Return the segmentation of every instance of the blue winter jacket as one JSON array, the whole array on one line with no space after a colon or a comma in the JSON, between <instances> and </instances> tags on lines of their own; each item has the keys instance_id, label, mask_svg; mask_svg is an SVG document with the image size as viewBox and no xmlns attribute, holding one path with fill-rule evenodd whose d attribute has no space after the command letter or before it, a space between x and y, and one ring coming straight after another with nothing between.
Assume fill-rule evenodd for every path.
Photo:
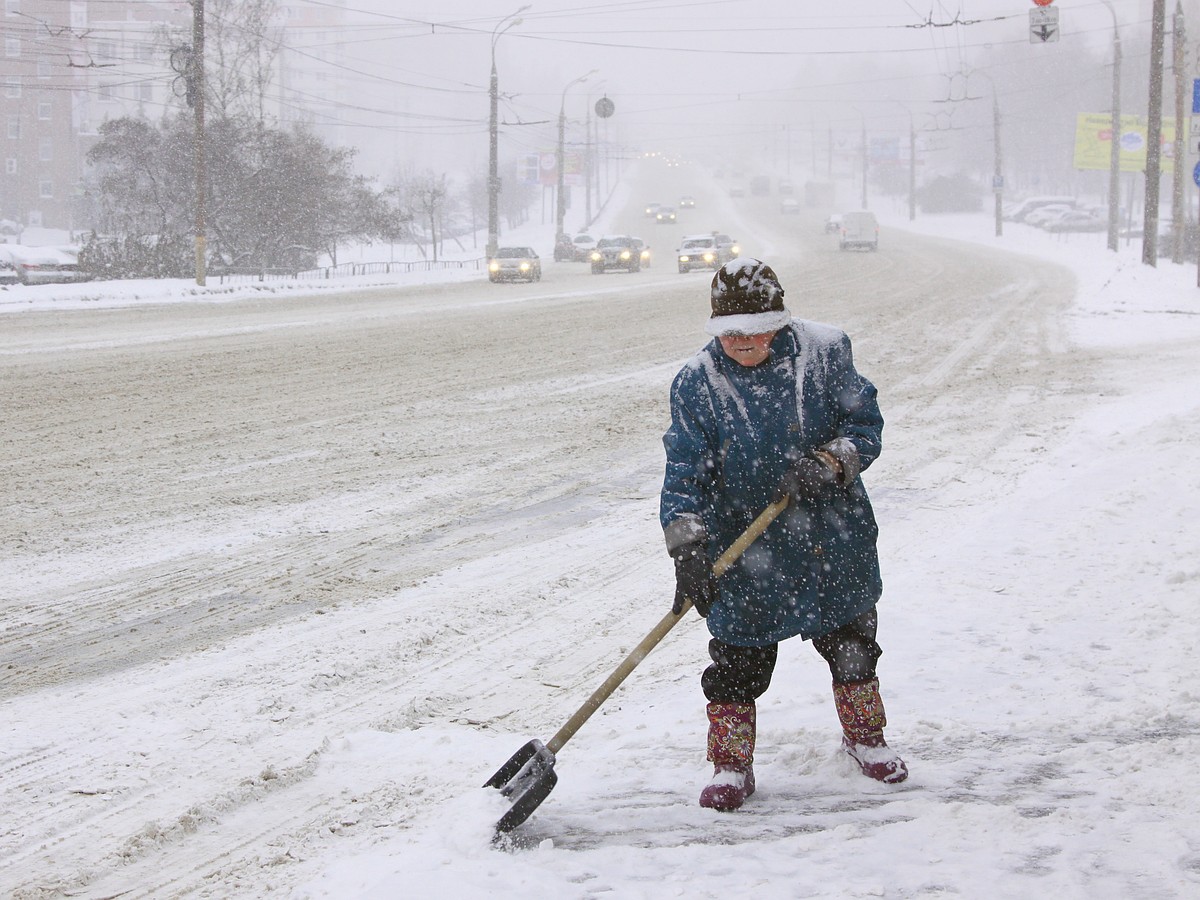
<instances>
[{"instance_id":1,"label":"blue winter jacket","mask_svg":"<svg viewBox=\"0 0 1200 900\"><path fill-rule=\"evenodd\" d=\"M669 550L695 539L705 542L714 561L772 500L780 480L793 460L815 449L826 449L841 461L846 483L828 485L811 504L792 503L718 582L719 595L707 619L710 632L724 642L740 646L765 646L798 634L806 639L827 634L875 606L882 592L876 547L877 524L859 473L880 454L883 423L873 385L855 370L848 335L832 326L797 319L776 334L765 363L747 368L726 356L715 338L692 358L677 375L670 390L672 424L663 437L667 459L660 514Z\"/></svg>"}]
</instances>

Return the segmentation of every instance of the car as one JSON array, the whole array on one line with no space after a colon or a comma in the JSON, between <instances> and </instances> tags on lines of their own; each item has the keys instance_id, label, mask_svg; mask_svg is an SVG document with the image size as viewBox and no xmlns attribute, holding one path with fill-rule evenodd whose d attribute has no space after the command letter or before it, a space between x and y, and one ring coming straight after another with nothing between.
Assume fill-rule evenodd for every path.
<instances>
[{"instance_id":1,"label":"car","mask_svg":"<svg viewBox=\"0 0 1200 900\"><path fill-rule=\"evenodd\" d=\"M542 274L540 258L533 248L526 246L498 247L494 257L488 260L488 277L491 282L496 283L503 281L525 281L529 282L540 281Z\"/></svg>"},{"instance_id":2,"label":"car","mask_svg":"<svg viewBox=\"0 0 1200 900\"><path fill-rule=\"evenodd\" d=\"M685 273L697 268L715 270L738 255L740 251L735 242L729 236L716 232L684 236L677 251L678 272Z\"/></svg>"},{"instance_id":3,"label":"car","mask_svg":"<svg viewBox=\"0 0 1200 900\"><path fill-rule=\"evenodd\" d=\"M573 261L575 254L575 249L571 234L561 233L556 238L553 253L553 257L555 261Z\"/></svg>"},{"instance_id":4,"label":"car","mask_svg":"<svg viewBox=\"0 0 1200 900\"><path fill-rule=\"evenodd\" d=\"M836 213L832 213L826 219L824 225L824 232L828 234L836 234L840 233L842 220L842 216Z\"/></svg>"},{"instance_id":5,"label":"car","mask_svg":"<svg viewBox=\"0 0 1200 900\"><path fill-rule=\"evenodd\" d=\"M1058 233L1063 232L1088 232L1097 233L1107 231L1108 227L1107 217L1103 217L1092 211L1087 210L1071 209L1056 217L1043 222L1040 226L1045 231Z\"/></svg>"},{"instance_id":6,"label":"car","mask_svg":"<svg viewBox=\"0 0 1200 900\"><path fill-rule=\"evenodd\" d=\"M678 205L679 209L691 208L695 208L695 199L690 195L685 195L680 198Z\"/></svg>"},{"instance_id":7,"label":"car","mask_svg":"<svg viewBox=\"0 0 1200 900\"><path fill-rule=\"evenodd\" d=\"M735 185L730 187L728 193L731 198L740 198L745 196L745 187L740 185Z\"/></svg>"},{"instance_id":8,"label":"car","mask_svg":"<svg viewBox=\"0 0 1200 900\"><path fill-rule=\"evenodd\" d=\"M1045 195L1028 198L1024 200L1005 205L1002 209L1002 218L1006 221L1025 222L1028 215L1041 208L1050 205L1073 208L1076 206L1076 199L1070 196Z\"/></svg>"},{"instance_id":9,"label":"car","mask_svg":"<svg viewBox=\"0 0 1200 900\"><path fill-rule=\"evenodd\" d=\"M1022 219L1022 223L1034 227L1043 227L1047 223L1060 217L1065 213L1070 211L1075 207L1062 204L1047 204L1031 211Z\"/></svg>"},{"instance_id":10,"label":"car","mask_svg":"<svg viewBox=\"0 0 1200 900\"><path fill-rule=\"evenodd\" d=\"M872 212L863 210L843 213L839 236L839 249L863 248L873 251L878 249L878 221Z\"/></svg>"},{"instance_id":11,"label":"car","mask_svg":"<svg viewBox=\"0 0 1200 900\"><path fill-rule=\"evenodd\" d=\"M781 199L780 204L780 212L783 214L799 214L800 210L800 203L793 197L788 196Z\"/></svg>"},{"instance_id":12,"label":"car","mask_svg":"<svg viewBox=\"0 0 1200 900\"><path fill-rule=\"evenodd\" d=\"M592 274L601 274L611 269L622 269L628 272L638 272L641 267L641 258L639 250L634 244L634 239L628 235L608 235L600 238L590 256Z\"/></svg>"},{"instance_id":13,"label":"car","mask_svg":"<svg viewBox=\"0 0 1200 900\"><path fill-rule=\"evenodd\" d=\"M0 255L8 260L15 272L18 281L23 284L71 283L88 280L88 276L79 269L77 251L72 248L40 247L29 247L12 244L0 245Z\"/></svg>"},{"instance_id":14,"label":"car","mask_svg":"<svg viewBox=\"0 0 1200 900\"><path fill-rule=\"evenodd\" d=\"M792 181L784 179L779 182L778 191L781 196L793 196L795 193L795 187Z\"/></svg>"},{"instance_id":15,"label":"car","mask_svg":"<svg viewBox=\"0 0 1200 900\"><path fill-rule=\"evenodd\" d=\"M15 266L6 256L0 255L0 285L17 284L19 280Z\"/></svg>"},{"instance_id":16,"label":"car","mask_svg":"<svg viewBox=\"0 0 1200 900\"><path fill-rule=\"evenodd\" d=\"M573 253L572 257L573 261L582 262L590 261L590 257L591 251L596 247L597 239L591 235L586 233L580 233L575 235L572 240L573 248Z\"/></svg>"},{"instance_id":17,"label":"car","mask_svg":"<svg viewBox=\"0 0 1200 900\"><path fill-rule=\"evenodd\" d=\"M647 204L644 210L644 214L646 217L653 218L661 207L660 203L653 202Z\"/></svg>"},{"instance_id":18,"label":"car","mask_svg":"<svg viewBox=\"0 0 1200 900\"><path fill-rule=\"evenodd\" d=\"M632 239L634 248L638 251L642 268L651 268L652 256L650 247L639 237L633 236Z\"/></svg>"},{"instance_id":19,"label":"car","mask_svg":"<svg viewBox=\"0 0 1200 900\"><path fill-rule=\"evenodd\" d=\"M674 208L667 206L662 206L655 212L655 219L658 224L672 224L676 222L677 215Z\"/></svg>"}]
</instances>

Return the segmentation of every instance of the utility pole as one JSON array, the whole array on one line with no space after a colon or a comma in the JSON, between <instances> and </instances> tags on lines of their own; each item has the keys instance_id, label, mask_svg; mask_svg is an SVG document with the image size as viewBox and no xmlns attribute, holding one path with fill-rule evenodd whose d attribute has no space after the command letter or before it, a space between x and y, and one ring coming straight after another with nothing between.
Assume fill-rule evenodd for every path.
<instances>
[{"instance_id":1,"label":"utility pole","mask_svg":"<svg viewBox=\"0 0 1200 900\"><path fill-rule=\"evenodd\" d=\"M204 0L192 0L193 10L193 50L189 93L193 99L194 124L195 210L195 277L197 286L206 286L206 196L205 192L206 174L205 145L205 89L204 66L205 53L204 36Z\"/></svg>"},{"instance_id":2,"label":"utility pole","mask_svg":"<svg viewBox=\"0 0 1200 900\"><path fill-rule=\"evenodd\" d=\"M994 159L994 171L993 182L994 204L995 237L1001 237L1003 232L1002 202L1003 186L1002 154L1001 147L1001 120L999 104L994 83L992 83L993 103Z\"/></svg>"},{"instance_id":3,"label":"utility pole","mask_svg":"<svg viewBox=\"0 0 1200 900\"><path fill-rule=\"evenodd\" d=\"M1147 120L1147 155L1146 160L1142 263L1151 266L1156 266L1159 208L1162 112L1163 64L1165 20L1165 0L1153 0L1150 58L1149 97Z\"/></svg>"},{"instance_id":4,"label":"utility pole","mask_svg":"<svg viewBox=\"0 0 1200 900\"><path fill-rule=\"evenodd\" d=\"M1120 36L1115 11L1109 1L1105 0L1113 19L1113 65L1110 154L1107 246L1110 251L1117 252L1119 247L1120 166L1121 140L1122 131L1121 116L1120 78L1122 53Z\"/></svg>"},{"instance_id":5,"label":"utility pole","mask_svg":"<svg viewBox=\"0 0 1200 900\"><path fill-rule=\"evenodd\" d=\"M1184 200L1184 172L1186 157L1184 136L1185 110L1184 102L1185 86L1185 35L1184 16L1180 0L1177 0L1173 23L1173 61L1175 112L1175 128L1172 203L1172 263L1182 264L1184 260L1185 217Z\"/></svg>"}]
</instances>

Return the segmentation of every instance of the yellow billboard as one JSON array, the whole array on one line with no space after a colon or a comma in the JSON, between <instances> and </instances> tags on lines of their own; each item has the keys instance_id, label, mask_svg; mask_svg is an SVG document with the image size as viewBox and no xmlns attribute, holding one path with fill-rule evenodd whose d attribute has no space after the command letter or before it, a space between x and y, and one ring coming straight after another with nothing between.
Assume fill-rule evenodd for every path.
<instances>
[{"instance_id":1,"label":"yellow billboard","mask_svg":"<svg viewBox=\"0 0 1200 900\"><path fill-rule=\"evenodd\" d=\"M1074 167L1081 170L1108 170L1111 164L1110 157L1112 143L1111 114L1097 114L1079 113L1077 117L1074 151ZM1147 122L1143 116L1122 115L1119 140L1120 154L1120 170L1124 172L1143 172L1146 164ZM1175 129L1175 117L1163 117L1160 138L1160 170L1164 174L1173 172Z\"/></svg>"}]
</instances>

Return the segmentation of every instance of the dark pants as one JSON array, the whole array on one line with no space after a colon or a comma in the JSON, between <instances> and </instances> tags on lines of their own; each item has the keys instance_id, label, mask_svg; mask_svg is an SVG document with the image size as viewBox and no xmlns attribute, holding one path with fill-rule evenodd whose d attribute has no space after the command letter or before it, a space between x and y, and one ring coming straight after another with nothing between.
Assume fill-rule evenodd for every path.
<instances>
[{"instance_id":1,"label":"dark pants","mask_svg":"<svg viewBox=\"0 0 1200 900\"><path fill-rule=\"evenodd\" d=\"M768 689L778 654L778 643L762 647L743 647L727 644L715 638L709 642L709 652L713 662L702 674L702 688L709 702L730 703L752 703ZM813 645L829 666L835 684L846 684L872 680L876 675L876 662L883 651L875 640L877 628L877 612L872 609L833 632L812 640Z\"/></svg>"}]
</instances>

